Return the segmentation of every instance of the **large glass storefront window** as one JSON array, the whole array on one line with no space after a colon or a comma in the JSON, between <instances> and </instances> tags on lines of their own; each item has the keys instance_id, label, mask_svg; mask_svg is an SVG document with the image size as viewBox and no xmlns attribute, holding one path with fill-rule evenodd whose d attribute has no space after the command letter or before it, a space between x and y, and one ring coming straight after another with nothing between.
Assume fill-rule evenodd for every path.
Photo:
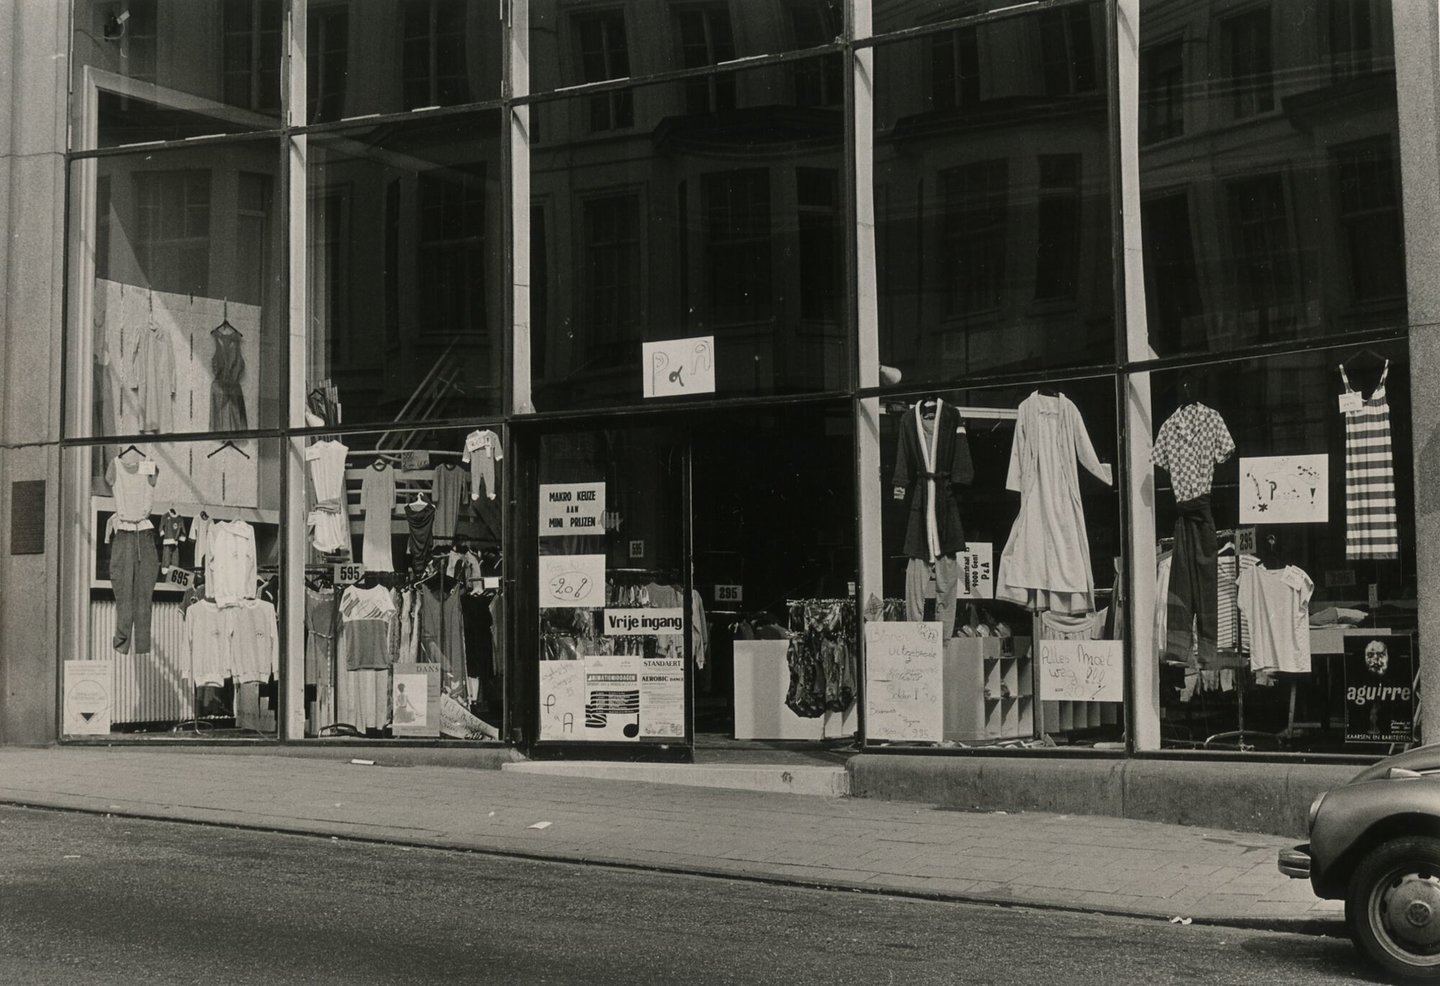
<instances>
[{"instance_id":1,"label":"large glass storefront window","mask_svg":"<svg viewBox=\"0 0 1440 986\"><path fill-rule=\"evenodd\" d=\"M718 76L734 95L733 106L694 100L688 80L544 102L531 107L531 167L532 344L534 403L541 410L640 403L651 396L693 393L699 377L718 398L838 390L848 385L845 309L843 120L841 106L808 102L803 97L806 62ZM669 362L659 379L645 343L690 340L687 352L704 352L702 368L694 360Z\"/></svg>"},{"instance_id":2,"label":"large glass storefront window","mask_svg":"<svg viewBox=\"0 0 1440 986\"><path fill-rule=\"evenodd\" d=\"M1103 4L1087 3L956 27L875 47L875 202L880 362L899 371L906 384L1110 363L1115 355L1108 113ZM974 11L955 5L943 13L951 19Z\"/></svg>"},{"instance_id":3,"label":"large glass storefront window","mask_svg":"<svg viewBox=\"0 0 1440 986\"><path fill-rule=\"evenodd\" d=\"M308 140L308 299L306 392L316 394L315 425L454 419L496 414L501 410L504 276L502 168L498 110L318 134Z\"/></svg>"},{"instance_id":4,"label":"large glass storefront window","mask_svg":"<svg viewBox=\"0 0 1440 986\"><path fill-rule=\"evenodd\" d=\"M874 638L867 637L868 682L867 738L874 741L925 742L952 746L1021 745L1113 745L1124 737L1124 610L1114 377L1103 377L1049 386L942 392L883 402L880 429L884 599L866 600Z\"/></svg>"}]
</instances>

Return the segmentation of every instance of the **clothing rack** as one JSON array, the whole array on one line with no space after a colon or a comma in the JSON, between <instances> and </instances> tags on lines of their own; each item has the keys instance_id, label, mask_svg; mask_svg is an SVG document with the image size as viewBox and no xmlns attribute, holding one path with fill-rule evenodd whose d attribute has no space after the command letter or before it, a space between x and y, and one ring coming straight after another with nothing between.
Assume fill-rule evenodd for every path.
<instances>
[{"instance_id":1,"label":"clothing rack","mask_svg":"<svg viewBox=\"0 0 1440 986\"><path fill-rule=\"evenodd\" d=\"M1002 421L1016 421L1018 417L1018 408L1008 408L969 406L950 404L964 419ZM897 401L885 401L885 408L893 413L902 413L912 407L913 402Z\"/></svg>"}]
</instances>

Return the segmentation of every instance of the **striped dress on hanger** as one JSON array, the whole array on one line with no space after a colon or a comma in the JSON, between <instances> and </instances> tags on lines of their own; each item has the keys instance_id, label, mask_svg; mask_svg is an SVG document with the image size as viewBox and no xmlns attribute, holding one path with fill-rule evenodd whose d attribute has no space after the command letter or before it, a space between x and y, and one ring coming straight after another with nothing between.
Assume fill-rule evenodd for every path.
<instances>
[{"instance_id":1,"label":"striped dress on hanger","mask_svg":"<svg viewBox=\"0 0 1440 986\"><path fill-rule=\"evenodd\" d=\"M1346 393L1361 396L1361 409L1345 413L1346 435L1346 478L1345 491L1347 526L1346 559L1398 559L1399 541L1389 408L1385 388L1389 365L1387 359L1379 381L1369 398L1365 398L1352 389L1343 364L1340 370Z\"/></svg>"}]
</instances>

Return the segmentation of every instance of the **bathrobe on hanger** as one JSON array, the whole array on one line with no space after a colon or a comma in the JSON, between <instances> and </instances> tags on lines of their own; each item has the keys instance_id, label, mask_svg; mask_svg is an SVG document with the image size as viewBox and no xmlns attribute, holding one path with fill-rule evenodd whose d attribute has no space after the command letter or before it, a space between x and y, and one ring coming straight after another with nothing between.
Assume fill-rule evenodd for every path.
<instances>
[{"instance_id":1,"label":"bathrobe on hanger","mask_svg":"<svg viewBox=\"0 0 1440 986\"><path fill-rule=\"evenodd\" d=\"M1036 391L1019 406L1006 486L1021 494L1020 510L999 561L996 597L1035 609L1079 614L1093 609L1094 589L1088 541L1079 487L1077 461L1109 486L1113 481L1110 466L1100 463L1077 408L1065 395L1047 396Z\"/></svg>"},{"instance_id":2,"label":"bathrobe on hanger","mask_svg":"<svg viewBox=\"0 0 1440 986\"><path fill-rule=\"evenodd\" d=\"M941 401L934 419L933 438L921 433L923 424L913 406L902 416L893 485L906 490L910 506L903 552L909 557L932 562L940 555L952 555L965 549L966 543L954 485L969 485L973 479L973 464L961 416L953 406ZM934 443L934 472L927 468L926 446Z\"/></svg>"}]
</instances>

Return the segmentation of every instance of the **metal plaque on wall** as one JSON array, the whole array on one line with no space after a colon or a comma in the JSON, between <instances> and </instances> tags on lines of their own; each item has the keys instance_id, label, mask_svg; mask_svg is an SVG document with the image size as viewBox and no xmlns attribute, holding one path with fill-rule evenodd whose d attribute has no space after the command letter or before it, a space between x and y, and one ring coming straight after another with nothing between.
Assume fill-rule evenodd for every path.
<instances>
[{"instance_id":1,"label":"metal plaque on wall","mask_svg":"<svg viewBox=\"0 0 1440 986\"><path fill-rule=\"evenodd\" d=\"M11 537L10 553L14 555L43 554L45 549L46 483L43 479L12 482L10 523Z\"/></svg>"}]
</instances>

